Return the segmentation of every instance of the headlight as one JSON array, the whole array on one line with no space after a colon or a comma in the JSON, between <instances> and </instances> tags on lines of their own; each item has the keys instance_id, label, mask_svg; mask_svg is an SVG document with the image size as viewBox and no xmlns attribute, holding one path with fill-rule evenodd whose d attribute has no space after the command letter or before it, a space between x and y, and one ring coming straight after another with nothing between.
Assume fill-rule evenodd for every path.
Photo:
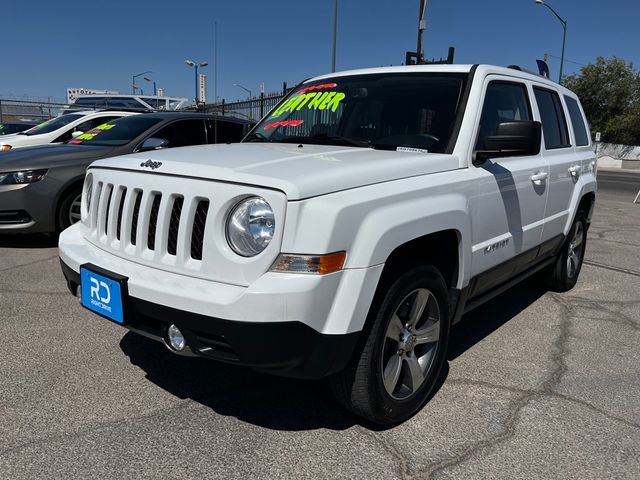
<instances>
[{"instance_id":1,"label":"headlight","mask_svg":"<svg viewBox=\"0 0 640 480\"><path fill-rule=\"evenodd\" d=\"M273 237L275 229L275 220L273 211L267 201L259 197L251 197L240 202L232 209L228 217L226 227L226 232L227 240L231 248L239 255L246 257L252 257L262 252L268 245Z\"/></svg>"},{"instance_id":2,"label":"headlight","mask_svg":"<svg viewBox=\"0 0 640 480\"><path fill-rule=\"evenodd\" d=\"M26 184L38 182L44 178L47 172L46 168L41 170L33 170L13 172L4 173L0 173L0 185L5 185Z\"/></svg>"},{"instance_id":3,"label":"headlight","mask_svg":"<svg viewBox=\"0 0 640 480\"><path fill-rule=\"evenodd\" d=\"M1 147L0 145L0 150L4 150L7 151L12 149L12 146L10 145L2 145Z\"/></svg>"}]
</instances>

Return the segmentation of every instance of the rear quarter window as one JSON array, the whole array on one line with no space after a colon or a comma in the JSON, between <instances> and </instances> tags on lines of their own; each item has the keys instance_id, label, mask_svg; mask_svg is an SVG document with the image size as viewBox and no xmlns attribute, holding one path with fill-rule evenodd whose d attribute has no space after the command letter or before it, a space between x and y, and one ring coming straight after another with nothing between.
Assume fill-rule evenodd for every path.
<instances>
[{"instance_id":1,"label":"rear quarter window","mask_svg":"<svg viewBox=\"0 0 640 480\"><path fill-rule=\"evenodd\" d=\"M585 146L589 144L589 136L580 107L577 100L571 97L565 95L564 97L567 107L575 138L576 146Z\"/></svg>"},{"instance_id":2,"label":"rear quarter window","mask_svg":"<svg viewBox=\"0 0 640 480\"><path fill-rule=\"evenodd\" d=\"M568 147L570 146L569 138L565 116L559 96L555 91L534 87L535 96L542 122L543 131L545 146L546 150Z\"/></svg>"}]
</instances>

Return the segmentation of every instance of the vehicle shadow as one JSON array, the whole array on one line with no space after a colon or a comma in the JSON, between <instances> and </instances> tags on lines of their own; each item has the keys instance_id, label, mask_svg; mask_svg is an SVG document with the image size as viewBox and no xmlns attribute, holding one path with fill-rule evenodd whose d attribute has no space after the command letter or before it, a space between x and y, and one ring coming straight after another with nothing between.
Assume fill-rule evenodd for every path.
<instances>
[{"instance_id":1,"label":"vehicle shadow","mask_svg":"<svg viewBox=\"0 0 640 480\"><path fill-rule=\"evenodd\" d=\"M543 287L537 276L533 276L463 316L460 322L453 326L451 334L447 360L452 361L501 327L514 317L523 311L545 294L547 290Z\"/></svg>"},{"instance_id":2,"label":"vehicle shadow","mask_svg":"<svg viewBox=\"0 0 640 480\"><path fill-rule=\"evenodd\" d=\"M52 248L58 246L58 235L50 234L0 234L0 248Z\"/></svg>"},{"instance_id":3,"label":"vehicle shadow","mask_svg":"<svg viewBox=\"0 0 640 480\"><path fill-rule=\"evenodd\" d=\"M321 428L343 430L357 424L357 419L337 406L332 399L325 382L283 378L255 372L248 368L226 364L202 358L183 357L172 354L160 343L130 332L121 339L120 347L133 364L145 371L147 379L179 398L188 398L212 409L220 415L233 416L243 421L269 429L289 431L311 430Z\"/></svg>"},{"instance_id":4,"label":"vehicle shadow","mask_svg":"<svg viewBox=\"0 0 640 480\"><path fill-rule=\"evenodd\" d=\"M207 359L176 356L159 343L130 332L121 339L120 346L132 363L145 371L147 379L168 392L182 399L190 399L210 408L220 415L231 416L260 427L285 431L298 431L325 428L335 430L343 430L358 424L368 429L381 431L392 427L381 427L364 421L342 409L332 398L326 381L311 381L283 378L255 372L247 368L215 362ZM506 323L546 292L542 289L528 282L510 290L467 315L453 328L447 360L452 361L474 345ZM439 391L448 376L449 366L447 362L432 393L432 397Z\"/></svg>"}]
</instances>

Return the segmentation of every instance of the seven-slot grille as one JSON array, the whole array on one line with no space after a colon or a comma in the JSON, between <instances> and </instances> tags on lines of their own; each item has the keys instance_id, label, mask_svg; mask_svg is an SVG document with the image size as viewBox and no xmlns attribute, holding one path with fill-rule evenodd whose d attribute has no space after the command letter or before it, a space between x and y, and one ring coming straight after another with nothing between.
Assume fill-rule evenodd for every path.
<instances>
[{"instance_id":1,"label":"seven-slot grille","mask_svg":"<svg viewBox=\"0 0 640 480\"><path fill-rule=\"evenodd\" d=\"M86 222L99 242L129 253L140 253L144 250L162 255L181 256L181 261L194 260L202 260L205 230L210 200L202 197L186 197L182 194L158 192L152 189L146 190L99 181L93 188L92 199Z\"/></svg>"}]
</instances>

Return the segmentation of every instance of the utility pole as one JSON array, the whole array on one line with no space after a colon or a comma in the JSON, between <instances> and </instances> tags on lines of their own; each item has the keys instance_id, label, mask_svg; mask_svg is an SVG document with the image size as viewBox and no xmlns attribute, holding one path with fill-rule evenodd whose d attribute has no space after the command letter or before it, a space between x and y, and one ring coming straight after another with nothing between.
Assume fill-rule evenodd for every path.
<instances>
[{"instance_id":1,"label":"utility pole","mask_svg":"<svg viewBox=\"0 0 640 480\"><path fill-rule=\"evenodd\" d=\"M217 66L218 65L217 58L217 21L214 21L214 101L213 99L214 108L213 113L215 114L214 121L214 143L217 143L218 139L217 134L217 121L218 117L217 106L217 79L218 75ZM224 115L224 105L223 103L222 111L222 115Z\"/></svg>"},{"instance_id":2,"label":"utility pole","mask_svg":"<svg viewBox=\"0 0 640 480\"><path fill-rule=\"evenodd\" d=\"M218 65L217 58L217 21L214 21L214 100L213 104L217 104L217 78L218 74L217 65Z\"/></svg>"},{"instance_id":3,"label":"utility pole","mask_svg":"<svg viewBox=\"0 0 640 480\"><path fill-rule=\"evenodd\" d=\"M418 57L418 63L424 59L424 55L422 41L423 33L426 28L425 13L427 4L427 0L420 0L419 9L419 16L417 44L417 48L416 52Z\"/></svg>"},{"instance_id":4,"label":"utility pole","mask_svg":"<svg viewBox=\"0 0 640 480\"><path fill-rule=\"evenodd\" d=\"M336 50L337 28L337 24L338 4L338 0L334 0L333 19L333 33L332 56L332 72L336 72Z\"/></svg>"}]
</instances>

